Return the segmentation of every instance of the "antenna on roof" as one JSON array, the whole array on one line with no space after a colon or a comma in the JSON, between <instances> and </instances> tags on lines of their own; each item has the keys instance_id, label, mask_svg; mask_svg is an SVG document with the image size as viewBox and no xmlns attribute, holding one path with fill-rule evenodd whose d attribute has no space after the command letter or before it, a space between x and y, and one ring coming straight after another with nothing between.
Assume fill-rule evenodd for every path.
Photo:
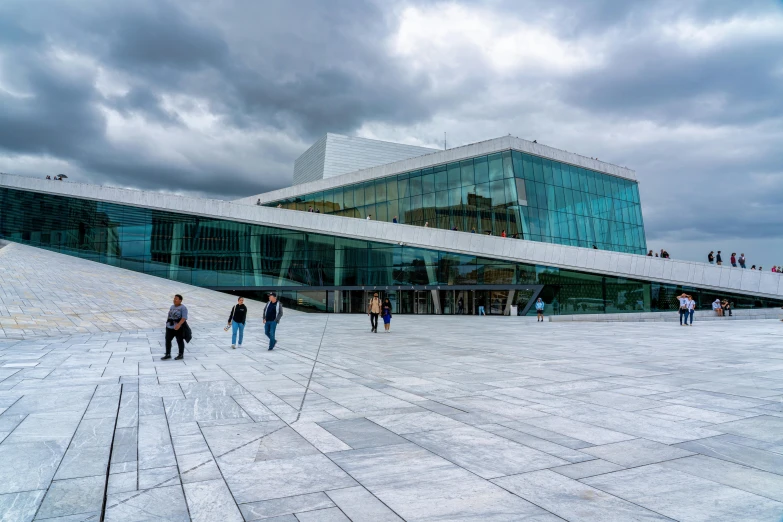
<instances>
[{"instance_id":1,"label":"antenna on roof","mask_svg":"<svg viewBox=\"0 0 783 522\"><path fill-rule=\"evenodd\" d=\"M446 136L446 132L444 132L444 150L447 150L447 143Z\"/></svg>"}]
</instances>

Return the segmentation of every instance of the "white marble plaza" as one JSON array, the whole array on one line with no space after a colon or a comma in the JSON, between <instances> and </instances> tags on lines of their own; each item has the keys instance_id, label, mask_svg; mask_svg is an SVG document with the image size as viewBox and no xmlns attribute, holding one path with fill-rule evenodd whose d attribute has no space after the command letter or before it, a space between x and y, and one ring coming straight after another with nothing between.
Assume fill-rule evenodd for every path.
<instances>
[{"instance_id":1,"label":"white marble plaza","mask_svg":"<svg viewBox=\"0 0 783 522\"><path fill-rule=\"evenodd\" d=\"M93 521L175 520L234 521L548 521L780 521L783 516L783 323L775 320L697 322L690 329L673 323L543 323L508 317L399 316L392 319L392 333L371 334L366 316L287 313L278 330L279 348L268 353L260 325L261 303L250 302L245 346L233 351L224 326L233 297L49 252L13 244L0 249L0 521L50 520ZM164 315L174 292L184 293L195 335L183 361L161 361Z\"/></svg>"}]
</instances>

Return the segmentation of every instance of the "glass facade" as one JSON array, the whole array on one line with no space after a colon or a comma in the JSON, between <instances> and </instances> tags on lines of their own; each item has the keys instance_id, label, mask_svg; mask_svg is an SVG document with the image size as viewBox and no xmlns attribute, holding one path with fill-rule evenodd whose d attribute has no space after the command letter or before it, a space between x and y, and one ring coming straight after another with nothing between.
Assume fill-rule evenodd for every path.
<instances>
[{"instance_id":1,"label":"glass facade","mask_svg":"<svg viewBox=\"0 0 783 522\"><path fill-rule=\"evenodd\" d=\"M391 222L396 217L400 223L437 228L500 235L505 231L507 236L537 241L639 254L646 254L646 244L638 186L636 182L513 150L501 152L324 191L266 203L267 206L306 211L312 208L324 213Z\"/></svg>"},{"instance_id":2,"label":"glass facade","mask_svg":"<svg viewBox=\"0 0 783 522\"><path fill-rule=\"evenodd\" d=\"M745 296L733 296L700 289L595 275L573 271L370 241L366 241L148 209L0 187L0 238L199 286L228 291L238 291L247 296L275 289L290 303L306 309L364 313L364 292L378 289L393 298L396 313L457 313L460 298L467 313L474 313L479 302L484 302L489 313L502 313L508 305L517 304L521 313L534 296L540 295L548 305L547 314L607 313L676 310L676 295L685 291L695 296L700 309L707 309L716 297L733 299L736 308L783 306L783 302Z\"/></svg>"}]
</instances>

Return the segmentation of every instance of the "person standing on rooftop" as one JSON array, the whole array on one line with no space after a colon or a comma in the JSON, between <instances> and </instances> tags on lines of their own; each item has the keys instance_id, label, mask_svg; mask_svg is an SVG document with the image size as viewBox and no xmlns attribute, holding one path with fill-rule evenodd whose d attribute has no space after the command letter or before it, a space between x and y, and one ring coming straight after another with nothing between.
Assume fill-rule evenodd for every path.
<instances>
[{"instance_id":1,"label":"person standing on rooftop","mask_svg":"<svg viewBox=\"0 0 783 522\"><path fill-rule=\"evenodd\" d=\"M708 261L710 264L714 264L715 257L714 256L714 251L710 251L710 252L708 255Z\"/></svg>"},{"instance_id":2,"label":"person standing on rooftop","mask_svg":"<svg viewBox=\"0 0 783 522\"><path fill-rule=\"evenodd\" d=\"M732 253L730 258L730 262L732 266L733 267L737 267L736 253Z\"/></svg>"},{"instance_id":3,"label":"person standing on rooftop","mask_svg":"<svg viewBox=\"0 0 783 522\"><path fill-rule=\"evenodd\" d=\"M739 258L738 261L741 268L745 269L746 267L745 265L746 261L744 253L741 253Z\"/></svg>"},{"instance_id":4,"label":"person standing on rooftop","mask_svg":"<svg viewBox=\"0 0 783 522\"><path fill-rule=\"evenodd\" d=\"M718 251L716 257L716 264L718 265L722 265L722 260L721 251Z\"/></svg>"},{"instance_id":5,"label":"person standing on rooftop","mask_svg":"<svg viewBox=\"0 0 783 522\"><path fill-rule=\"evenodd\" d=\"M398 218L399 217L395 216L393 218L393 223L398 223Z\"/></svg>"}]
</instances>

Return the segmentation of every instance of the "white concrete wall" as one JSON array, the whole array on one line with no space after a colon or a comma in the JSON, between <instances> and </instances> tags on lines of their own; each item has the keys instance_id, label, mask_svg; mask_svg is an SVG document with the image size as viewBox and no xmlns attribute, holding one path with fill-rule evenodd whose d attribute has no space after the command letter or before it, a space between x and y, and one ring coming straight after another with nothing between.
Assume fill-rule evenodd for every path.
<instances>
[{"instance_id":1,"label":"white concrete wall","mask_svg":"<svg viewBox=\"0 0 783 522\"><path fill-rule=\"evenodd\" d=\"M295 161L293 180L294 186L322 179L330 178L351 172L427 154L438 151L435 149L363 138L346 136L332 133L327 133L314 144Z\"/></svg>"},{"instance_id":2,"label":"white concrete wall","mask_svg":"<svg viewBox=\"0 0 783 522\"><path fill-rule=\"evenodd\" d=\"M237 203L255 204L258 199L263 203L329 189L336 187L443 164L468 158L513 149L550 159L586 168L630 180L636 181L636 175L633 170L600 161L514 137L507 136L429 154L352 172L338 176L293 186L236 200Z\"/></svg>"},{"instance_id":3,"label":"white concrete wall","mask_svg":"<svg viewBox=\"0 0 783 522\"><path fill-rule=\"evenodd\" d=\"M603 275L671 284L685 285L737 294L752 295L776 298L783 298L783 275L681 260L671 260L637 255L437 229L251 205L219 200L201 199L160 193L45 180L0 174L0 186L112 202L202 216L219 218L309 232L446 251L523 263L543 265Z\"/></svg>"},{"instance_id":4,"label":"white concrete wall","mask_svg":"<svg viewBox=\"0 0 783 522\"><path fill-rule=\"evenodd\" d=\"M294 167L293 184L296 185L318 180L323 178L324 165L327 141L327 135L324 135L295 160Z\"/></svg>"}]
</instances>

